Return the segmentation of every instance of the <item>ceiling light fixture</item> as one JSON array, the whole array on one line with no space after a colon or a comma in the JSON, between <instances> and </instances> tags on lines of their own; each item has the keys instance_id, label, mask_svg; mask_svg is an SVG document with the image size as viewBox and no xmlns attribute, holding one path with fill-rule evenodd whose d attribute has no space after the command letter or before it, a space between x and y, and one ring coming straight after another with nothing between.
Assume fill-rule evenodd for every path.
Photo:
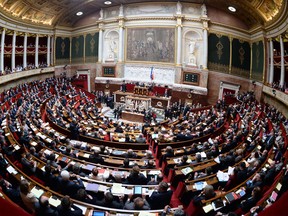
<instances>
[{"instance_id":1,"label":"ceiling light fixture","mask_svg":"<svg viewBox=\"0 0 288 216\"><path fill-rule=\"evenodd\" d=\"M80 16L84 14L82 13L84 12L80 11L75 14L78 16Z\"/></svg>"},{"instance_id":2,"label":"ceiling light fixture","mask_svg":"<svg viewBox=\"0 0 288 216\"><path fill-rule=\"evenodd\" d=\"M236 12L236 8L232 6L230 6L228 7L229 11L234 12Z\"/></svg>"},{"instance_id":3,"label":"ceiling light fixture","mask_svg":"<svg viewBox=\"0 0 288 216\"><path fill-rule=\"evenodd\" d=\"M113 4L112 3L111 1L105 1L104 4L109 5Z\"/></svg>"}]
</instances>

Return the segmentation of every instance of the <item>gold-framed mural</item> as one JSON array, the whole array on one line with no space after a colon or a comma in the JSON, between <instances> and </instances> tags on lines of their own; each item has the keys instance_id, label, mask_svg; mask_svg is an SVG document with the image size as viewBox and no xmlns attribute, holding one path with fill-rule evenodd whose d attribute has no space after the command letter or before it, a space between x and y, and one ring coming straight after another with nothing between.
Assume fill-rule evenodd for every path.
<instances>
[{"instance_id":1,"label":"gold-framed mural","mask_svg":"<svg viewBox=\"0 0 288 216\"><path fill-rule=\"evenodd\" d=\"M149 27L147 28L127 28L127 34L126 61L138 61L136 62L143 61L156 62L175 63L175 28L163 28Z\"/></svg>"}]
</instances>

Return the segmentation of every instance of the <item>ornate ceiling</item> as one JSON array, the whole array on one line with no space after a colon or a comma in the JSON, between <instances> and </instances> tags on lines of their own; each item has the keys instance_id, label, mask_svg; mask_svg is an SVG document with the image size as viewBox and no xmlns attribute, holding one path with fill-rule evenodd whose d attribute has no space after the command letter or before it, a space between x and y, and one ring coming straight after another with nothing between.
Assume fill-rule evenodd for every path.
<instances>
[{"instance_id":1,"label":"ornate ceiling","mask_svg":"<svg viewBox=\"0 0 288 216\"><path fill-rule=\"evenodd\" d=\"M7 15L19 20L52 26L65 26L72 27L78 21L84 17L94 14L102 8L116 6L122 4L146 2L154 2L150 0L109 0L113 3L109 6L104 4L104 0L0 0L0 8L1 12ZM279 12L283 3L283 0L187 0L181 2L188 2L201 4L205 3L208 7L212 7L226 11L230 13L227 8L229 6L233 6L237 9L236 16L246 23L249 28L259 25L262 25L266 22L271 21ZM81 11L85 14L81 16L76 16L77 11ZM164 2L177 2L177 0L166 1L162 0ZM161 3L161 0L157 1Z\"/></svg>"}]
</instances>

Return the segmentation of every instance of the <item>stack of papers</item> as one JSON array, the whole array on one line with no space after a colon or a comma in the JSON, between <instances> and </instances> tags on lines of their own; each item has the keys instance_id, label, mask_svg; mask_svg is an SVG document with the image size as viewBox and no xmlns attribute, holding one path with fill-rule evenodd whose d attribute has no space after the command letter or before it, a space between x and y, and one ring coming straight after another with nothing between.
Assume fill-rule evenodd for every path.
<instances>
[{"instance_id":1,"label":"stack of papers","mask_svg":"<svg viewBox=\"0 0 288 216\"><path fill-rule=\"evenodd\" d=\"M229 176L228 173L224 172L223 172L219 170L217 173L217 177L220 182L227 181L229 180Z\"/></svg>"},{"instance_id":2,"label":"stack of papers","mask_svg":"<svg viewBox=\"0 0 288 216\"><path fill-rule=\"evenodd\" d=\"M40 199L38 198L45 192L41 189L39 189L35 186L31 191L36 197L36 198Z\"/></svg>"},{"instance_id":3,"label":"stack of papers","mask_svg":"<svg viewBox=\"0 0 288 216\"><path fill-rule=\"evenodd\" d=\"M120 195L124 194L125 189L126 188L121 185L123 184L117 183L113 183L111 190L111 193L114 195Z\"/></svg>"},{"instance_id":4,"label":"stack of papers","mask_svg":"<svg viewBox=\"0 0 288 216\"><path fill-rule=\"evenodd\" d=\"M207 182L205 181L200 181L202 182L197 182L193 185L195 185L195 189L199 191L203 189L207 184Z\"/></svg>"},{"instance_id":5,"label":"stack of papers","mask_svg":"<svg viewBox=\"0 0 288 216\"><path fill-rule=\"evenodd\" d=\"M228 175L232 175L234 171L234 168L236 167L233 167L229 166L228 169Z\"/></svg>"},{"instance_id":6,"label":"stack of papers","mask_svg":"<svg viewBox=\"0 0 288 216\"><path fill-rule=\"evenodd\" d=\"M7 169L7 171L11 174L17 175L15 174L19 173L13 168L15 167L9 166Z\"/></svg>"},{"instance_id":7,"label":"stack of papers","mask_svg":"<svg viewBox=\"0 0 288 216\"><path fill-rule=\"evenodd\" d=\"M97 193L99 189L99 185L98 184L88 183L86 186L86 190L89 191L96 192Z\"/></svg>"},{"instance_id":8,"label":"stack of papers","mask_svg":"<svg viewBox=\"0 0 288 216\"><path fill-rule=\"evenodd\" d=\"M205 206L204 205L203 209L205 213L207 213L211 211L212 209L213 211L213 206L210 204L209 204Z\"/></svg>"},{"instance_id":9,"label":"stack of papers","mask_svg":"<svg viewBox=\"0 0 288 216\"><path fill-rule=\"evenodd\" d=\"M185 175L189 174L189 173L193 172L193 169L191 167L187 167L183 169L181 169L181 172Z\"/></svg>"},{"instance_id":10,"label":"stack of papers","mask_svg":"<svg viewBox=\"0 0 288 216\"><path fill-rule=\"evenodd\" d=\"M55 207L56 207L61 204L61 200L56 197L51 196L48 201L49 201L49 204Z\"/></svg>"}]
</instances>

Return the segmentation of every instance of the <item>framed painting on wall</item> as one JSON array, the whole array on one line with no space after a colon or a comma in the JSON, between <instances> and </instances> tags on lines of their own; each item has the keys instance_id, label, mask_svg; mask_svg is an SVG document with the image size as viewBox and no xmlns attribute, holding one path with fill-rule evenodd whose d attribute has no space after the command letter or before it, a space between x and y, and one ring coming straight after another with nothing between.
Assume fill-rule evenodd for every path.
<instances>
[{"instance_id":1,"label":"framed painting on wall","mask_svg":"<svg viewBox=\"0 0 288 216\"><path fill-rule=\"evenodd\" d=\"M175 28L127 28L127 34L126 61L141 61L158 62L175 63Z\"/></svg>"}]
</instances>

